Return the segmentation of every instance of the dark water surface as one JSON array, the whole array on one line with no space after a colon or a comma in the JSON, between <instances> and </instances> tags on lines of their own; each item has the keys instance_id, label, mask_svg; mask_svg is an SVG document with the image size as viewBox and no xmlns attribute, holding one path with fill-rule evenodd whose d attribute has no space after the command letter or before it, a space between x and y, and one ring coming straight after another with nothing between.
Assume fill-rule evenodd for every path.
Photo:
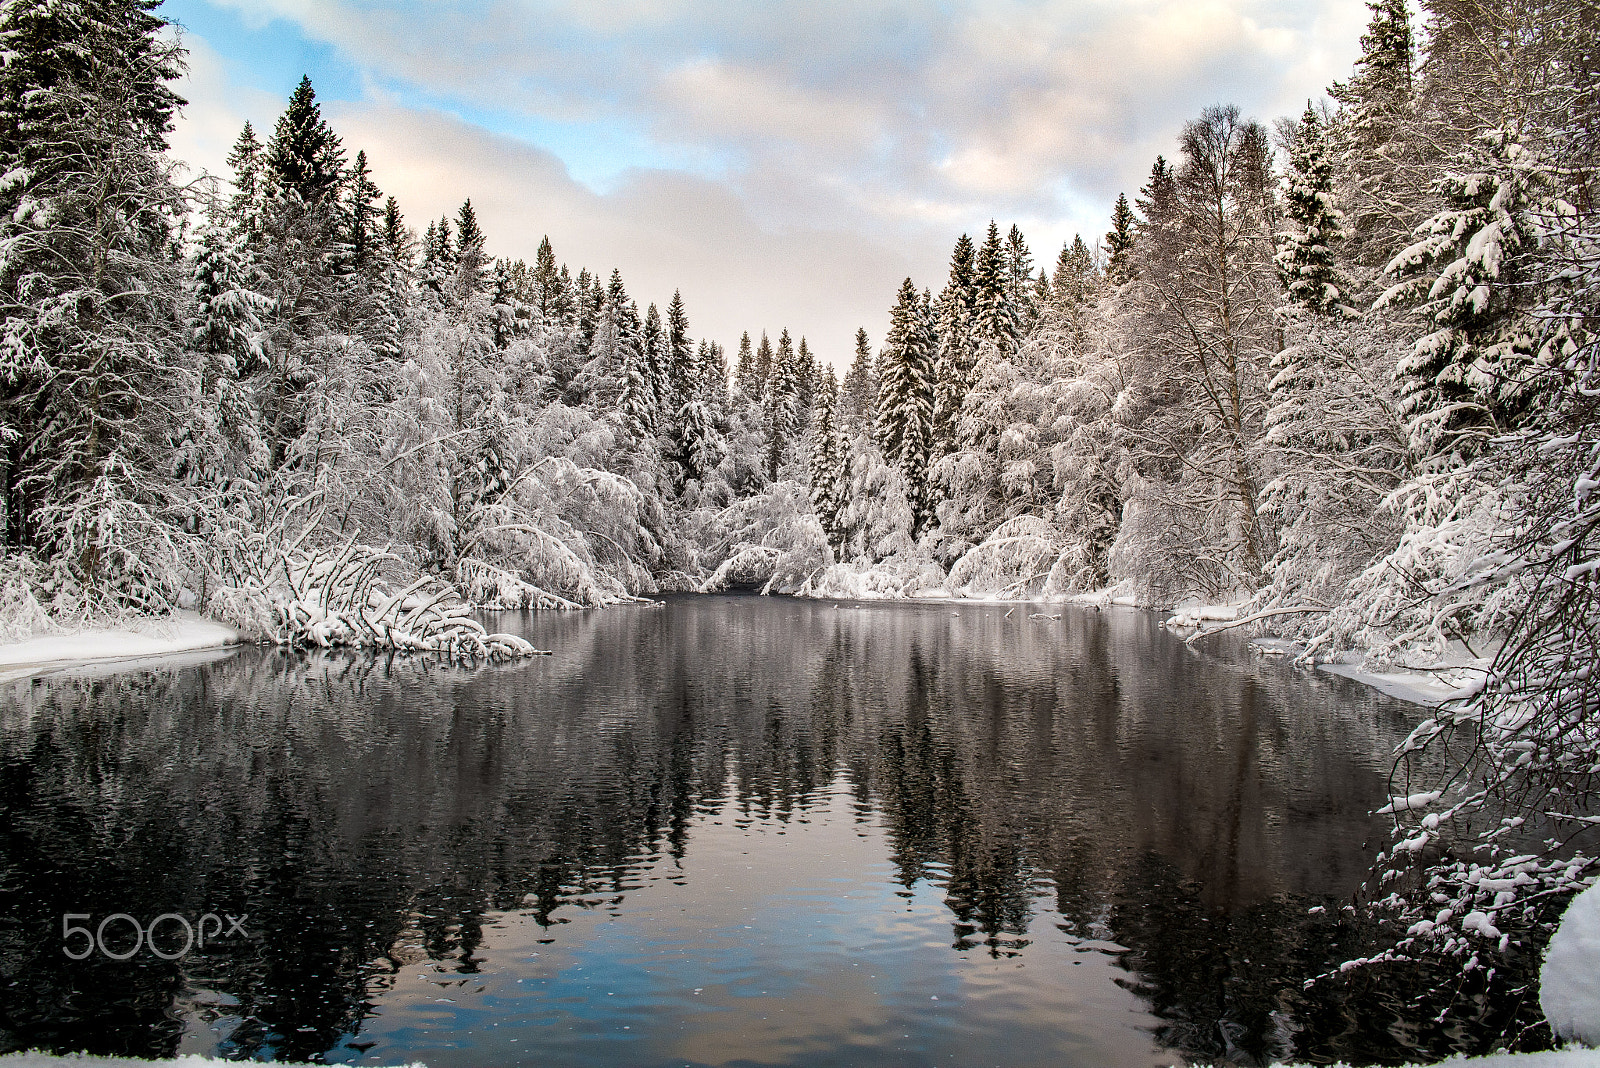
<instances>
[{"instance_id":1,"label":"dark water surface","mask_svg":"<svg viewBox=\"0 0 1600 1068\"><path fill-rule=\"evenodd\" d=\"M33 1047L156 1056L192 1051L242 1058L427 1065L1148 1065L1300 1055L1389 1060L1420 1032L1403 991L1311 999L1302 981L1362 948L1339 911L1367 872L1390 754L1419 711L1337 678L1293 670L1233 642L1198 654L1138 612L934 605L863 606L748 597L678 597L661 606L497 617L555 655L497 668L248 649L200 663L149 661L132 670L64 673L0 688L0 1051ZM243 932L167 961L144 948L121 961L62 936L66 913L92 929L117 912L102 941L115 954L133 946L131 927L163 914L241 916ZM169 919L155 945L175 956L184 939Z\"/></svg>"}]
</instances>

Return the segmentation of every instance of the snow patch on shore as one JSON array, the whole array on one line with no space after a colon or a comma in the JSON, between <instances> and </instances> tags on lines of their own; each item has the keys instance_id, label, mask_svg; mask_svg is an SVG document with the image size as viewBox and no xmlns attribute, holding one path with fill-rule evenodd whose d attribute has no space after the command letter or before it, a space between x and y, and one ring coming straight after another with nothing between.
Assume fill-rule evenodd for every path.
<instances>
[{"instance_id":1,"label":"snow patch on shore","mask_svg":"<svg viewBox=\"0 0 1600 1068\"><path fill-rule=\"evenodd\" d=\"M1454 1057L1437 1063L1431 1068L1451 1068L1458 1065L1473 1068L1600 1068L1600 1051L1577 1048L1533 1053L1497 1054L1480 1057ZM1272 1068L1313 1068L1313 1066L1299 1064L1289 1065L1279 1064ZM1331 1066L1325 1065L1317 1068L1350 1068L1345 1063L1340 1062ZM1416 1065L1407 1065L1402 1068L1422 1068Z\"/></svg>"},{"instance_id":2,"label":"snow patch on shore","mask_svg":"<svg viewBox=\"0 0 1600 1068\"><path fill-rule=\"evenodd\" d=\"M1573 898L1547 948L1540 979L1540 1005L1557 1037L1600 1047L1600 883L1596 883Z\"/></svg>"},{"instance_id":3,"label":"snow patch on shore","mask_svg":"<svg viewBox=\"0 0 1600 1068\"><path fill-rule=\"evenodd\" d=\"M154 1068L158 1066L173 1066L177 1068L237 1068L239 1062L193 1055L187 1055L168 1060L153 1060L96 1056L79 1053L57 1055L34 1051L0 1055L0 1068ZM299 1062L275 1062L277 1068L314 1068ZM402 1068L427 1068L420 1062L414 1062Z\"/></svg>"},{"instance_id":4,"label":"snow patch on shore","mask_svg":"<svg viewBox=\"0 0 1600 1068\"><path fill-rule=\"evenodd\" d=\"M179 612L168 618L141 623L138 630L87 629L32 638L27 640L0 645L0 682L30 677L68 664L113 661L223 648L246 640L238 629L203 617L193 612Z\"/></svg>"}]
</instances>

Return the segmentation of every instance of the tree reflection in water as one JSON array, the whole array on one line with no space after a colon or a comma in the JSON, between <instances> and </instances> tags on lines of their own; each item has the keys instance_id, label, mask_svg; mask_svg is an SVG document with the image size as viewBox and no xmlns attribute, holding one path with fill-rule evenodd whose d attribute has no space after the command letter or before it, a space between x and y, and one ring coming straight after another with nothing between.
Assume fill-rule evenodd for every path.
<instances>
[{"instance_id":1,"label":"tree reflection in water","mask_svg":"<svg viewBox=\"0 0 1600 1068\"><path fill-rule=\"evenodd\" d=\"M672 598L666 608L500 618L557 656L479 670L407 660L249 650L204 666L56 676L11 686L0 710L0 1051L32 1047L171 1056L189 1018L216 1022L227 1057L313 1060L354 1040L403 968L434 961L459 980L476 976L495 916L516 909L551 927L587 908L624 914L646 868L678 881L698 823L730 809L740 821L798 825L838 783L854 797L855 818L882 826L901 895L930 884L943 893L954 951L1026 962L1044 911L1062 938L1120 959L1127 987L1147 1002L1159 1043L1192 1059L1252 1063L1280 1055L1396 1060L1403 1044L1434 1053L1475 1045L1473 1018L1516 1012L1512 976L1438 1025L1406 975L1362 976L1308 996L1302 981L1359 952L1367 935L1339 910L1365 876L1369 836L1392 745L1410 730L1411 711L1344 682L1257 661L1240 643L1200 657L1139 613L1069 613L1052 622L985 606L852 606L747 598ZM62 913L248 913L249 941L218 941L180 961L64 958Z\"/></svg>"}]
</instances>

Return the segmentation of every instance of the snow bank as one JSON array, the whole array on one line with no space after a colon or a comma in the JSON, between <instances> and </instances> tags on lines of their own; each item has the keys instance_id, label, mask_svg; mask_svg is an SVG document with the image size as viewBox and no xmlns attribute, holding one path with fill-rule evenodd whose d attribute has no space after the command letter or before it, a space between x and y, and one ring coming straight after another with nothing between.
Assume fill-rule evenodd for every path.
<instances>
[{"instance_id":1,"label":"snow bank","mask_svg":"<svg viewBox=\"0 0 1600 1068\"><path fill-rule=\"evenodd\" d=\"M1556 1036L1600 1047L1600 882L1574 897L1547 948L1541 975L1540 1005Z\"/></svg>"},{"instance_id":2,"label":"snow bank","mask_svg":"<svg viewBox=\"0 0 1600 1068\"><path fill-rule=\"evenodd\" d=\"M1432 1068L1451 1068L1458 1065L1470 1068L1600 1068L1600 1051L1570 1048L1565 1050L1534 1053L1510 1054L1498 1054L1481 1057L1455 1057L1437 1063ZM1312 1065L1276 1065L1272 1068L1313 1068ZM1349 1068L1344 1062L1329 1066L1325 1065L1316 1068ZM1410 1065L1403 1068L1420 1068ZM0 1066L5 1064L0 1058Z\"/></svg>"},{"instance_id":3,"label":"snow bank","mask_svg":"<svg viewBox=\"0 0 1600 1068\"><path fill-rule=\"evenodd\" d=\"M0 1068L152 1068L156 1066L174 1066L178 1068L236 1068L239 1062L189 1055L170 1060L154 1061L150 1060L93 1056L82 1054L53 1055L35 1051L0 1055ZM298 1063L277 1062L278 1068L312 1068ZM420 1062L415 1062L403 1068L427 1068Z\"/></svg>"},{"instance_id":4,"label":"snow bank","mask_svg":"<svg viewBox=\"0 0 1600 1068\"><path fill-rule=\"evenodd\" d=\"M193 612L180 612L165 620L152 620L140 630L114 630L88 629L0 645L0 682L29 677L59 665L79 662L119 660L219 648L239 643L244 640L240 631L233 627L204 618Z\"/></svg>"}]
</instances>

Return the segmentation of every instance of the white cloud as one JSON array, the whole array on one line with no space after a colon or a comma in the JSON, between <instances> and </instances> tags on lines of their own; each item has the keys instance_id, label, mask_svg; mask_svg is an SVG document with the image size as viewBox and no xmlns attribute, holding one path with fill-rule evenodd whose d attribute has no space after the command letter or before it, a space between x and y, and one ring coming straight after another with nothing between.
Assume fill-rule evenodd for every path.
<instances>
[{"instance_id":1,"label":"white cloud","mask_svg":"<svg viewBox=\"0 0 1600 1068\"><path fill-rule=\"evenodd\" d=\"M1181 125L1210 104L1231 102L1263 121L1295 111L1348 71L1367 12L1357 0L958 0L938 7L834 0L450 0L208 0L256 19L287 18L308 37L331 44L370 79L369 100L336 113L348 145L367 148L378 177L423 221L471 195L505 251L526 256L546 228L564 257L607 271L617 263L636 295L665 300L675 284L695 293L708 329L723 340L734 322L830 336L886 310L904 272L937 289L954 235L980 231L990 218L1022 225L1044 266L1071 233L1101 234L1117 192L1137 190L1157 152L1172 156ZM611 138L617 160L699 159L704 177L625 171L602 197L570 179L554 155L602 150ZM470 121L475 108L568 125L538 149L418 109L422 97L445 101ZM225 88L226 105L206 101L188 140L213 156L226 118L258 113ZM222 79L207 55L190 81L210 85Z\"/></svg>"}]
</instances>

